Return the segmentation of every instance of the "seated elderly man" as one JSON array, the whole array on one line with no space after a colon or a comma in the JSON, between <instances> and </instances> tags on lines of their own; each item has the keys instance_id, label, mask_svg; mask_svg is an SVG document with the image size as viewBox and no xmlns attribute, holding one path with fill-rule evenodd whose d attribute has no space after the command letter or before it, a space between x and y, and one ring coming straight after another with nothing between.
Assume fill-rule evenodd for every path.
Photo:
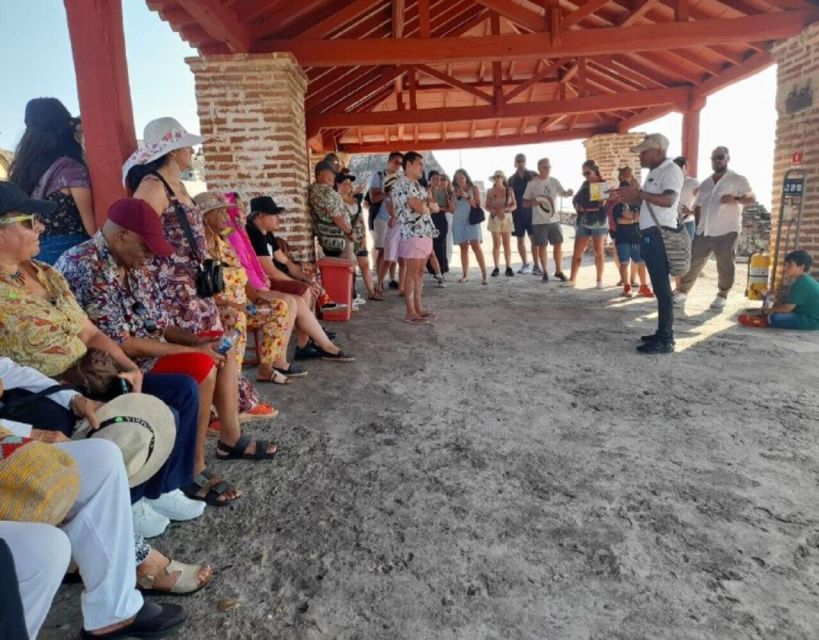
<instances>
[{"instance_id":1,"label":"seated elderly man","mask_svg":"<svg viewBox=\"0 0 819 640\"><path fill-rule=\"evenodd\" d=\"M200 396L193 482L180 488L187 497L214 506L223 506L241 496L237 489L208 470L205 463L205 447L211 404L215 404L221 421L221 431L217 447L217 459L271 459L278 449L262 440L254 441L241 433L238 412L238 375L237 360L232 350L225 353L215 351L219 337L199 337L174 325L170 309L163 309L155 302L162 299L156 282L142 268L155 252L165 253L170 247L164 237L159 217L146 201L125 198L112 205L106 223L92 238L64 253L57 263L76 297L94 323L146 372L190 375L200 384Z\"/></svg>"},{"instance_id":2,"label":"seated elderly man","mask_svg":"<svg viewBox=\"0 0 819 640\"><path fill-rule=\"evenodd\" d=\"M107 440L93 439L53 444L76 461L79 474L79 493L64 522L58 527L42 523L10 521L0 521L0 536L8 545L14 561L28 636L34 640L37 636L72 558L77 563L85 588L81 601L84 626L80 638L106 639L136 637L160 637L185 623L187 615L180 605L146 603L135 586L136 568L133 546L134 535L125 467L117 446ZM18 425L0 420L0 434L25 436L29 433Z\"/></svg>"}]
</instances>

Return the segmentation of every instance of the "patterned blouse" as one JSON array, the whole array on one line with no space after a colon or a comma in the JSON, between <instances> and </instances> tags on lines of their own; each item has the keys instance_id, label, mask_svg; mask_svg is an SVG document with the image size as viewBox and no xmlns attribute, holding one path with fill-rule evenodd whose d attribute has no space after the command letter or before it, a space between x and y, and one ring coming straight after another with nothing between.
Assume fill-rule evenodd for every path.
<instances>
[{"instance_id":1,"label":"patterned blouse","mask_svg":"<svg viewBox=\"0 0 819 640\"><path fill-rule=\"evenodd\" d=\"M61 157L56 160L43 175L32 193L32 197L57 203L57 208L52 214L43 217L44 230L43 235L68 235L79 234L86 235L79 210L71 194L62 193L59 189L76 188L90 188L90 179L88 169L81 163L71 158Z\"/></svg>"},{"instance_id":2,"label":"patterned blouse","mask_svg":"<svg viewBox=\"0 0 819 640\"><path fill-rule=\"evenodd\" d=\"M102 232L98 231L91 239L66 251L57 262L56 268L62 272L76 298L94 324L105 334L117 343L121 343L130 337L164 340L163 331L173 322L157 303L163 296L155 282L151 281L143 270L127 269L125 283L121 282L117 274L118 270ZM158 358L139 358L134 360L144 372L151 370Z\"/></svg>"},{"instance_id":3,"label":"patterned blouse","mask_svg":"<svg viewBox=\"0 0 819 640\"><path fill-rule=\"evenodd\" d=\"M213 299L199 297L196 290L197 260L193 253L177 216L175 206L171 203L161 214L161 221L166 238L174 248L174 252L171 256L163 258L155 256L146 266L149 277L157 283L161 292L160 305L168 310L176 325L183 329L196 333L213 330L222 330L217 308ZM207 255L203 217L199 209L180 203L192 229L199 257Z\"/></svg>"},{"instance_id":4,"label":"patterned blouse","mask_svg":"<svg viewBox=\"0 0 819 640\"><path fill-rule=\"evenodd\" d=\"M234 304L245 306L248 301L246 291L248 276L237 254L231 245L220 237L216 237L216 256L224 265L223 272L225 288L223 292L214 297L217 303L225 305Z\"/></svg>"},{"instance_id":5,"label":"patterned blouse","mask_svg":"<svg viewBox=\"0 0 819 640\"><path fill-rule=\"evenodd\" d=\"M314 231L323 250L334 252L343 251L347 241L343 231L334 224L333 219L338 216L347 214L342 197L333 188L321 183L314 183L309 186L308 199L314 226Z\"/></svg>"},{"instance_id":6,"label":"patterned blouse","mask_svg":"<svg viewBox=\"0 0 819 640\"><path fill-rule=\"evenodd\" d=\"M0 353L12 359L21 365L33 367L48 377L58 376L75 364L85 355L87 348L79 336L85 325L87 316L71 292L68 283L58 271L44 263L32 261L40 283L46 291L48 299L30 293L21 284L4 274L0 274Z\"/></svg>"},{"instance_id":7,"label":"patterned blouse","mask_svg":"<svg viewBox=\"0 0 819 640\"><path fill-rule=\"evenodd\" d=\"M412 210L409 204L411 197L426 201L427 197L427 192L419 182L409 179L405 176L401 176L394 185L391 193L395 210L401 229L401 239L416 237L426 237L435 238L440 234L432 221L431 216L418 213Z\"/></svg>"}]
</instances>

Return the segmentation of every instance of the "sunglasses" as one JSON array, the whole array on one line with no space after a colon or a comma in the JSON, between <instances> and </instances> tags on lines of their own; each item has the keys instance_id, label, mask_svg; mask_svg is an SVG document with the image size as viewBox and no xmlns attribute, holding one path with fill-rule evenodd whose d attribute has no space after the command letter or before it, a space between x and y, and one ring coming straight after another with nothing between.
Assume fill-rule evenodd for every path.
<instances>
[{"instance_id":1,"label":"sunglasses","mask_svg":"<svg viewBox=\"0 0 819 640\"><path fill-rule=\"evenodd\" d=\"M34 229L35 224L39 224L43 221L35 214L26 214L24 215L19 215L0 219L0 225L5 226L9 226L18 223L29 229Z\"/></svg>"},{"instance_id":2,"label":"sunglasses","mask_svg":"<svg viewBox=\"0 0 819 640\"><path fill-rule=\"evenodd\" d=\"M583 177L584 176L589 176L593 174L589 171L586 171L582 172Z\"/></svg>"},{"instance_id":3,"label":"sunglasses","mask_svg":"<svg viewBox=\"0 0 819 640\"><path fill-rule=\"evenodd\" d=\"M146 316L148 315L148 311L142 302L136 302L132 307L132 311L142 320L143 326L148 333L152 334L158 332L158 325L154 320Z\"/></svg>"},{"instance_id":4,"label":"sunglasses","mask_svg":"<svg viewBox=\"0 0 819 640\"><path fill-rule=\"evenodd\" d=\"M721 155L716 155L711 157L711 160L723 160L727 157L723 154Z\"/></svg>"}]
</instances>

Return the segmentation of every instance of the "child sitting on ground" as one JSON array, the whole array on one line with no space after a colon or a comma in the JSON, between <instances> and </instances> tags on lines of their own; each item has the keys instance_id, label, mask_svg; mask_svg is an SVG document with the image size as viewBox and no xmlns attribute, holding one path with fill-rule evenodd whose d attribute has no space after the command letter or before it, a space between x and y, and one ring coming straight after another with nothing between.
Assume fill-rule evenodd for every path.
<instances>
[{"instance_id":1,"label":"child sitting on ground","mask_svg":"<svg viewBox=\"0 0 819 640\"><path fill-rule=\"evenodd\" d=\"M737 318L743 326L804 330L819 330L819 283L809 273L813 260L806 251L798 250L790 253L785 257L783 275L790 283L787 303L762 309L762 315L742 314Z\"/></svg>"}]
</instances>

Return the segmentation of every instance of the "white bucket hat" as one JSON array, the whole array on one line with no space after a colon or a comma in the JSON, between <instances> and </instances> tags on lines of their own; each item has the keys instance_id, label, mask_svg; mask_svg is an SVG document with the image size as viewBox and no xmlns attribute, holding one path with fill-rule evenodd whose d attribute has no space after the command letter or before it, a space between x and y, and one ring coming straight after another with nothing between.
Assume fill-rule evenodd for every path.
<instances>
[{"instance_id":1,"label":"white bucket hat","mask_svg":"<svg viewBox=\"0 0 819 640\"><path fill-rule=\"evenodd\" d=\"M175 150L193 146L203 143L205 138L188 132L176 119L169 117L164 117L153 120L146 125L143 132L143 146L134 152L124 163L122 169L122 180L124 185L128 173L133 166L147 164Z\"/></svg>"},{"instance_id":2,"label":"white bucket hat","mask_svg":"<svg viewBox=\"0 0 819 640\"><path fill-rule=\"evenodd\" d=\"M134 487L150 479L162 466L168 458L174 446L176 430L173 414L166 404L154 396L139 393L129 393L118 397L102 406L96 413L100 423L100 428L93 432L86 420L81 421L72 439L82 439L90 437L107 439L117 445L123 456L130 487Z\"/></svg>"}]
</instances>

